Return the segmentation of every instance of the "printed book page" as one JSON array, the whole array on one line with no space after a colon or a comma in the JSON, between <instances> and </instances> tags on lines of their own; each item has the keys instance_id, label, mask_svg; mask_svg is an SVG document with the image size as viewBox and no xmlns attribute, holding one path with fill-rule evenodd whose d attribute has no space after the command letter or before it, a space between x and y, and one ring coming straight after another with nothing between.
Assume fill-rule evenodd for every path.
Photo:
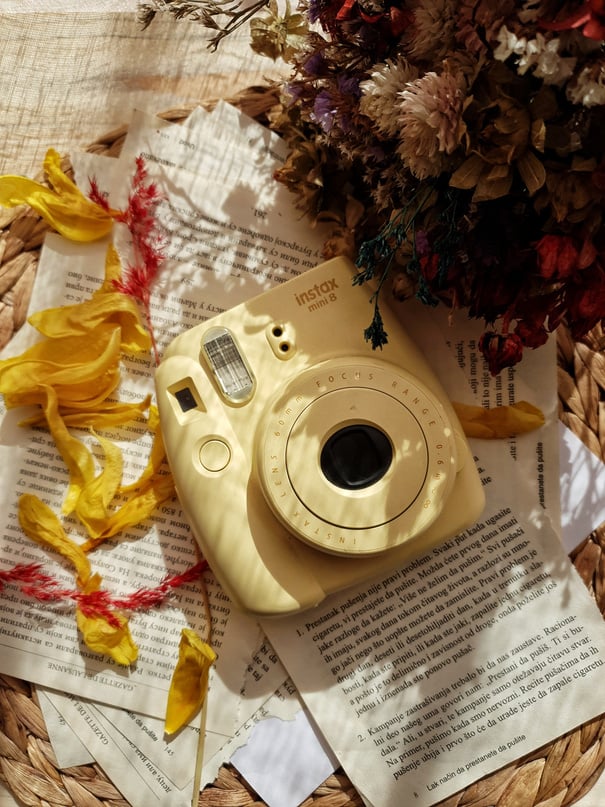
<instances>
[{"instance_id":1,"label":"printed book page","mask_svg":"<svg viewBox=\"0 0 605 807\"><path fill-rule=\"evenodd\" d=\"M375 807L384 807L400 801L427 807L600 713L603 705L595 695L605 662L605 629L600 613L571 565L536 490L505 450L501 441L472 440L488 503L479 522L443 545L372 584L333 597L313 611L282 620L264 622L264 628L322 732L360 793ZM430 360L434 360L452 399L465 397L465 381L450 352L435 339L430 316L417 309L406 321ZM554 365L553 345L544 349L542 378L533 377L536 388L547 382ZM558 425L551 415L545 430L517 441L556 440Z\"/></svg>"},{"instance_id":2,"label":"printed book page","mask_svg":"<svg viewBox=\"0 0 605 807\"><path fill-rule=\"evenodd\" d=\"M155 115L139 110L133 112L126 137L120 153L120 162L126 166L140 156L152 163L159 163L166 167L183 169L205 180L214 178L237 177L241 181L273 184L271 177L273 170L284 162L287 155L287 147L279 136L242 113L230 104L221 101L211 113L201 108L195 109L183 124L171 123Z\"/></svg>"},{"instance_id":3,"label":"printed book page","mask_svg":"<svg viewBox=\"0 0 605 807\"><path fill-rule=\"evenodd\" d=\"M167 196L162 222L170 236L171 255L153 293L152 311L161 348L181 330L300 271L302 262L314 264L321 242L321 231L310 232L292 207L276 203L276 192L268 185L265 195L254 194L250 188L239 191L219 183L200 183L192 173L176 169L171 175L158 177ZM140 660L133 672L116 669L79 646L72 614L56 614L44 622L37 610L12 592L3 598L7 620L2 639L5 651L1 660L3 671L53 687L65 676L71 682L66 688L84 696L155 716L163 716L164 704L157 691L166 692L173 666L181 627L186 624L203 632L203 616L199 594L192 586L179 595L187 615L164 608L156 629L151 629L152 614L137 615L141 633L152 638L140 642ZM2 420L1 437L6 453L2 514L8 525L10 540L2 542L3 562L9 564L18 546L21 558L38 559L41 553L22 536L16 524L16 503L20 489L35 490L52 501L58 512L67 475L46 432L15 428L20 414L9 411ZM128 571L136 558L138 582L159 583L169 563L171 573L178 573L195 561L194 543L177 504L157 515L149 532L122 549L129 559L120 557L117 545L108 562L104 554L98 566L106 581L121 585L131 577ZM53 280L40 291L43 306L77 302L98 287L102 275L105 245L78 247L54 237L46 249L40 274ZM120 393L127 400L140 399L153 389L151 359L135 357L126 363L128 369ZM127 453L136 469L144 467L149 446L128 439ZM227 623L228 605L216 586L212 611ZM215 626L215 645L226 663L228 657ZM43 645L43 664L28 665L28 654L39 655ZM279 683L273 680L264 697ZM228 734L238 726L231 719ZM10 350L23 349L17 340ZM225 663L225 671L239 668ZM232 690L239 694L241 681Z\"/></svg>"},{"instance_id":4,"label":"printed book page","mask_svg":"<svg viewBox=\"0 0 605 807\"><path fill-rule=\"evenodd\" d=\"M88 749L65 758L73 764L88 764L93 758L132 805L168 807L192 804L193 764L199 739L199 728L193 725L167 743L163 738L161 722L128 711L93 703L76 697L38 688L45 714L50 716L49 732L53 748L63 748L69 730L84 740ZM330 774L338 764L329 750L317 737L291 682L285 681L229 738L206 731L204 750L205 762L201 781L202 787L215 780L221 765L231 761L257 790L261 790L264 801L271 807L285 807L289 803L297 806ZM267 779L267 769L257 764L267 753L267 748L279 749L281 766L288 775L282 776L276 768Z\"/></svg>"},{"instance_id":5,"label":"printed book page","mask_svg":"<svg viewBox=\"0 0 605 807\"><path fill-rule=\"evenodd\" d=\"M444 307L420 309L420 303L401 307L401 317L413 319L412 308L421 310L422 322L440 331L466 378L473 398L468 400L486 407L506 405L525 400L541 409L550 425L556 422L558 417L558 397L555 353L557 337L550 335L551 344L538 350L526 349L521 363L513 367L505 368L499 376L492 377L479 352L478 343L483 326L481 322L464 317L462 313L453 314ZM554 528L558 529L561 518L559 479L555 473L549 474L547 470L556 468L559 462L559 443L551 427L545 440L542 432L529 439L512 438L508 440L510 455L515 461L516 472L532 486L540 505L550 517Z\"/></svg>"}]
</instances>

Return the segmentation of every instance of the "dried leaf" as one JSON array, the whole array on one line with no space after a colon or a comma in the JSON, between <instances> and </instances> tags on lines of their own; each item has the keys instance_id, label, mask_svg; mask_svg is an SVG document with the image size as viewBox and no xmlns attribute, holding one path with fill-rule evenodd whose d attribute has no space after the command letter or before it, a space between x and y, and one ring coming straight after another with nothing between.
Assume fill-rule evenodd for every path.
<instances>
[{"instance_id":1,"label":"dried leaf","mask_svg":"<svg viewBox=\"0 0 605 807\"><path fill-rule=\"evenodd\" d=\"M48 224L69 240L80 242L87 242L97 240L105 236L111 231L113 224L112 211L107 211L84 196L75 183L67 177L60 167L60 156L55 150L49 149L45 157L44 166L51 188L24 177L9 175L0 177L0 206L11 207L26 204L36 211Z\"/></svg>"},{"instance_id":2,"label":"dried leaf","mask_svg":"<svg viewBox=\"0 0 605 807\"><path fill-rule=\"evenodd\" d=\"M544 184L546 180L546 170L540 160L532 151L528 150L517 160L517 167L522 179L531 195L537 192Z\"/></svg>"},{"instance_id":3,"label":"dried leaf","mask_svg":"<svg viewBox=\"0 0 605 807\"><path fill-rule=\"evenodd\" d=\"M544 120L540 118L532 121L530 132L530 140L533 147L540 152L544 152L545 144L546 126Z\"/></svg>"},{"instance_id":4,"label":"dried leaf","mask_svg":"<svg viewBox=\"0 0 605 807\"><path fill-rule=\"evenodd\" d=\"M455 188L468 190L476 187L480 179L485 168L485 162L479 155L473 154L464 161L460 166L452 175L449 182L450 186Z\"/></svg>"},{"instance_id":5,"label":"dried leaf","mask_svg":"<svg viewBox=\"0 0 605 807\"><path fill-rule=\"evenodd\" d=\"M513 179L513 172L509 171L505 176L492 180L486 175L480 178L473 195L473 201L477 203L480 202L489 201L506 196L510 191Z\"/></svg>"},{"instance_id":6,"label":"dried leaf","mask_svg":"<svg viewBox=\"0 0 605 807\"><path fill-rule=\"evenodd\" d=\"M199 637L193 630L183 628L179 648L179 656L172 678L168 696L165 723L166 734L171 735L178 731L190 721L203 705L207 693L209 673L210 668L216 659L216 655L210 646Z\"/></svg>"},{"instance_id":7,"label":"dried leaf","mask_svg":"<svg viewBox=\"0 0 605 807\"><path fill-rule=\"evenodd\" d=\"M502 406L489 409L479 406L468 405L454 402L453 406L460 421L466 436L487 439L498 439L526 433L541 427L545 421L544 416L540 409L525 401L522 401L508 406Z\"/></svg>"}]
</instances>

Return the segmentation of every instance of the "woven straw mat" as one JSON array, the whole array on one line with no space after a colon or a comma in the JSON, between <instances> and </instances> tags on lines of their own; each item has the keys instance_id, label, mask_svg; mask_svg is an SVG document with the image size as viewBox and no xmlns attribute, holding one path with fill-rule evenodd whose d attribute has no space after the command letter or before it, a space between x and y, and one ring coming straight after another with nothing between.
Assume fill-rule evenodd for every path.
<instances>
[{"instance_id":1,"label":"woven straw mat","mask_svg":"<svg viewBox=\"0 0 605 807\"><path fill-rule=\"evenodd\" d=\"M0 779L23 804L56 807L128 807L127 803L96 764L58 770L34 688L29 683L0 675ZM605 765L605 713L577 729L488 776L439 804L445 807L565 807L589 792ZM558 335L558 359L560 418L598 457L605 458L605 336L600 327L576 344L564 329ZM25 320L40 249L48 226L28 208L0 211L0 347L4 346ZM605 524L585 539L570 557L603 614L605 607ZM198 804L207 807L263 807L263 802L231 766L223 766L215 782L201 793ZM306 800L303 807L362 807L362 802L346 775L339 769ZM228 100L259 121L266 122L265 114L276 101L276 91L268 87L251 88ZM106 134L86 150L108 156L118 155L127 127ZM162 113L167 120L180 123L194 107Z\"/></svg>"}]
</instances>

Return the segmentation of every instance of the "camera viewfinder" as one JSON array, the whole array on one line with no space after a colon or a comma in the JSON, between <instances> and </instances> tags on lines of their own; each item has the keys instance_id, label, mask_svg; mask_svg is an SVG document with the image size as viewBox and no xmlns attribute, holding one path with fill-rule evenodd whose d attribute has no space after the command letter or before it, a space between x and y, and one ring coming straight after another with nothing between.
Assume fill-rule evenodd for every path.
<instances>
[{"instance_id":1,"label":"camera viewfinder","mask_svg":"<svg viewBox=\"0 0 605 807\"><path fill-rule=\"evenodd\" d=\"M185 387L174 392L174 395L183 413L189 412L191 410L197 408L197 402L192 391L189 387Z\"/></svg>"}]
</instances>

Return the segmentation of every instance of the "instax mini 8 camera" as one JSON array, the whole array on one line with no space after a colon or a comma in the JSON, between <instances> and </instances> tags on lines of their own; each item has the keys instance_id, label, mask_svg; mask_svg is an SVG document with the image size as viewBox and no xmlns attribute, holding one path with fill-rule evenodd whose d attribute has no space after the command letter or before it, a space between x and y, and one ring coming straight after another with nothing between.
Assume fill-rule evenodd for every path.
<instances>
[{"instance_id":1,"label":"instax mini 8 camera","mask_svg":"<svg viewBox=\"0 0 605 807\"><path fill-rule=\"evenodd\" d=\"M382 350L375 352L363 337L370 312L371 287L351 285L356 267L344 258L333 259L181 334L171 343L155 375L162 433L179 498L207 562L236 607L258 616L285 615L315 606L330 593L370 579L402 565L475 522L484 506L484 496L474 461L456 415L433 372L386 304L382 313L389 340Z\"/></svg>"}]
</instances>

